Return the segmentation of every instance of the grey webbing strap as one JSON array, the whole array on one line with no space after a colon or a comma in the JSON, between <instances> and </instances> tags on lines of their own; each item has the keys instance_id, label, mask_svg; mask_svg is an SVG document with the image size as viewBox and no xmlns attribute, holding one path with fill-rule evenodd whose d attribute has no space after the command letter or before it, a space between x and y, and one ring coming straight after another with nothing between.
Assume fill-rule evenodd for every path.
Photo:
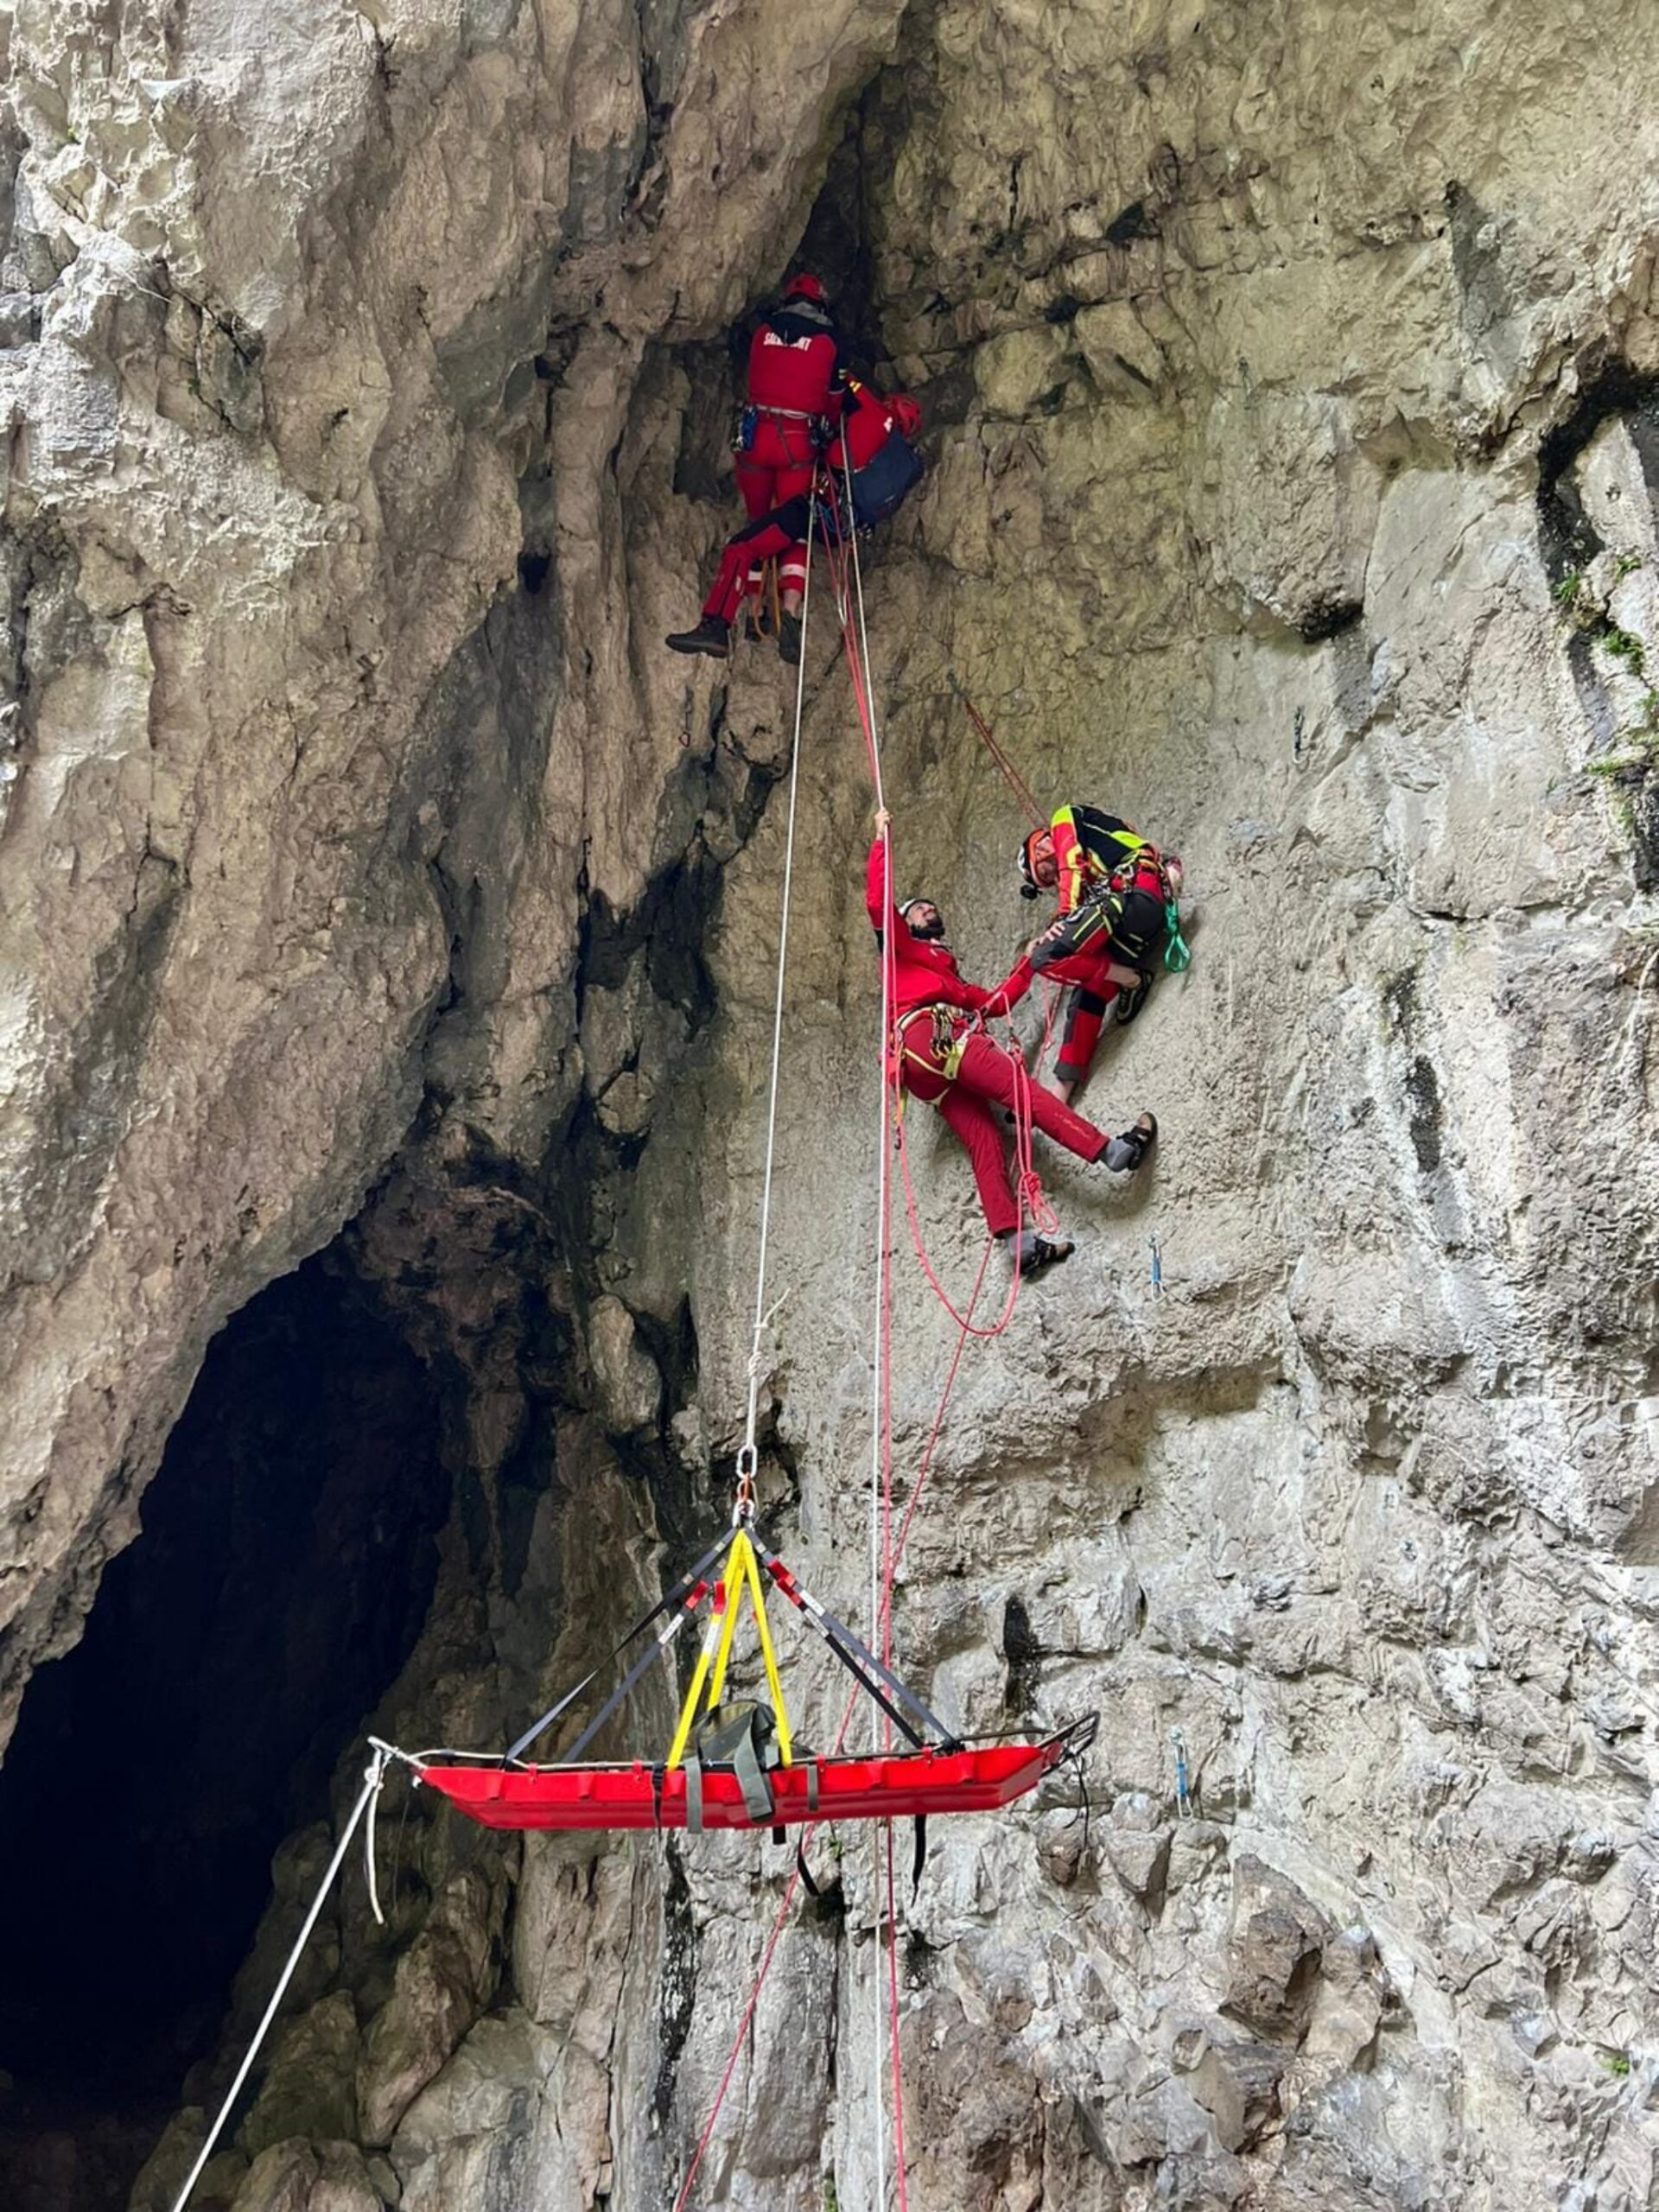
<instances>
[{"instance_id":1,"label":"grey webbing strap","mask_svg":"<svg viewBox=\"0 0 1659 2212\"><path fill-rule=\"evenodd\" d=\"M686 1783L686 1829L689 1834L700 1834L703 1832L702 1810L702 1779L701 1762L695 1750L688 1752L683 1764Z\"/></svg>"},{"instance_id":2,"label":"grey webbing strap","mask_svg":"<svg viewBox=\"0 0 1659 2212\"><path fill-rule=\"evenodd\" d=\"M798 1611L914 1745L919 1748L930 1736L942 1745L954 1745L958 1740L902 1681L849 1629L804 1589L798 1578L791 1578L799 1596ZM921 1726L925 1733L919 1736L876 1687L879 1682ZM769 1571L783 1563L757 1541L756 1550Z\"/></svg>"},{"instance_id":3,"label":"grey webbing strap","mask_svg":"<svg viewBox=\"0 0 1659 2212\"><path fill-rule=\"evenodd\" d=\"M842 1622L825 1609L823 1616L828 1627L865 1669L868 1670L921 1725L925 1732L943 1745L956 1740L927 1707ZM922 1741L900 1720L899 1724L913 1742Z\"/></svg>"},{"instance_id":4,"label":"grey webbing strap","mask_svg":"<svg viewBox=\"0 0 1659 2212\"><path fill-rule=\"evenodd\" d=\"M691 1614L684 1610L677 1615L660 1641L642 1655L559 1764L566 1765L575 1764L619 1707L626 1700L645 1674L662 1653L665 1651Z\"/></svg>"},{"instance_id":5,"label":"grey webbing strap","mask_svg":"<svg viewBox=\"0 0 1659 2212\"><path fill-rule=\"evenodd\" d=\"M760 1764L751 1728L744 1732L734 1748L733 1768L741 1789L748 1816L756 1826L770 1824L775 1810L772 1787Z\"/></svg>"},{"instance_id":6,"label":"grey webbing strap","mask_svg":"<svg viewBox=\"0 0 1659 2212\"><path fill-rule=\"evenodd\" d=\"M819 1767L816 1759L809 1759L806 1763L807 1773L807 1804L809 1814L817 1815L819 1807L820 1789Z\"/></svg>"},{"instance_id":7,"label":"grey webbing strap","mask_svg":"<svg viewBox=\"0 0 1659 2212\"><path fill-rule=\"evenodd\" d=\"M647 1626L662 1614L683 1602L725 1548L729 1538L723 1535L688 1573L633 1624L610 1654L606 1664L618 1657ZM503 1756L503 1764L510 1764L542 1734L596 1678L602 1669L596 1667L527 1729ZM630 1675L622 1694L638 1680L643 1667ZM607 1717L620 1700L619 1695L606 1707L603 1717ZM596 1722L582 1740L584 1745L599 1726ZM646 1664L654 1654L647 1654ZM572 1761L578 1752L569 1754Z\"/></svg>"},{"instance_id":8,"label":"grey webbing strap","mask_svg":"<svg viewBox=\"0 0 1659 2212\"><path fill-rule=\"evenodd\" d=\"M812 1874L805 1856L805 1845L810 1831L804 1830L798 1840L797 1859L796 1862L798 1876L810 1894L816 1901L823 1897L822 1887Z\"/></svg>"},{"instance_id":9,"label":"grey webbing strap","mask_svg":"<svg viewBox=\"0 0 1659 2212\"><path fill-rule=\"evenodd\" d=\"M563 1713L593 1682L599 1670L595 1669L581 1679L575 1686L538 1719L503 1755L503 1764L510 1764L517 1759L524 1750L549 1728Z\"/></svg>"},{"instance_id":10,"label":"grey webbing strap","mask_svg":"<svg viewBox=\"0 0 1659 2212\"><path fill-rule=\"evenodd\" d=\"M836 1637L826 1630L823 1632L824 1641L856 1681L880 1707L914 1748L923 1748L925 1740L876 1682L871 1681L853 1654L849 1652Z\"/></svg>"}]
</instances>

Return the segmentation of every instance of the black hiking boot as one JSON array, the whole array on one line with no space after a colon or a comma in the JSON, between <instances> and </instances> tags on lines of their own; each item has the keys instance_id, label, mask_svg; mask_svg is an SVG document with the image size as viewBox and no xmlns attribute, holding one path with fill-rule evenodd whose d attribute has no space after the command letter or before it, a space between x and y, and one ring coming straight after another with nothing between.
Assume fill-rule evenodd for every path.
<instances>
[{"instance_id":1,"label":"black hiking boot","mask_svg":"<svg viewBox=\"0 0 1659 2212\"><path fill-rule=\"evenodd\" d=\"M801 660L803 633L801 616L785 611L781 614L779 635L779 649L780 659L788 665L797 666Z\"/></svg>"},{"instance_id":2,"label":"black hiking boot","mask_svg":"<svg viewBox=\"0 0 1659 2212\"><path fill-rule=\"evenodd\" d=\"M1111 1138L1101 1157L1109 1170L1122 1173L1133 1172L1140 1167L1157 1138L1156 1117L1147 1111L1142 1111L1132 1128Z\"/></svg>"},{"instance_id":3,"label":"black hiking boot","mask_svg":"<svg viewBox=\"0 0 1659 2212\"><path fill-rule=\"evenodd\" d=\"M717 658L728 658L730 625L720 616L705 615L693 632L670 634L665 640L669 648L677 652L690 655L703 654Z\"/></svg>"}]
</instances>

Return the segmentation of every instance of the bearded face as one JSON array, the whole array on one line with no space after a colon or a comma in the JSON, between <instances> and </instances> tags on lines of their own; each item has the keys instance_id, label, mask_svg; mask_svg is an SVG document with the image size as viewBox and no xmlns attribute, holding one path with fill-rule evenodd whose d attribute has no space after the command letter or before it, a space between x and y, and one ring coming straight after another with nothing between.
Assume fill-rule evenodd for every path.
<instances>
[{"instance_id":1,"label":"bearded face","mask_svg":"<svg viewBox=\"0 0 1659 2212\"><path fill-rule=\"evenodd\" d=\"M925 898L907 901L901 912L913 938L925 942L942 942L945 933L944 918L937 906Z\"/></svg>"}]
</instances>

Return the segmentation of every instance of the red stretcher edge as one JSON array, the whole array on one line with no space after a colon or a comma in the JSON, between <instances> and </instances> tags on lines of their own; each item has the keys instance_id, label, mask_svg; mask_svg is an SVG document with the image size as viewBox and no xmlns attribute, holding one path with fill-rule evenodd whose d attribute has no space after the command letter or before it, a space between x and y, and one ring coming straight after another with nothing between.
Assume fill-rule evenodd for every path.
<instances>
[{"instance_id":1,"label":"red stretcher edge","mask_svg":"<svg viewBox=\"0 0 1659 2212\"><path fill-rule=\"evenodd\" d=\"M705 1767L702 1777L704 1829L761 1830L819 1821L902 1817L995 1809L1032 1790L1064 1756L1064 1743L1056 1738L1039 1743L999 1743L981 1747L855 1758L804 1758L793 1766L768 1770L775 1810L761 1821L749 1817L736 1774L728 1768ZM419 1764L418 1777L474 1821L492 1828L516 1830L616 1830L684 1829L685 1772L635 1764L531 1769Z\"/></svg>"}]
</instances>

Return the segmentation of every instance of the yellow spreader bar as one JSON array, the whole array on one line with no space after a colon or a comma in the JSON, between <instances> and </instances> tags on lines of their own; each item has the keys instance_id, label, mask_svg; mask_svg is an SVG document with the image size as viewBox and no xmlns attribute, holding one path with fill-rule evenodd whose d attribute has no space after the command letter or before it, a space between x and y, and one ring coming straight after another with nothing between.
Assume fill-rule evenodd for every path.
<instances>
[{"instance_id":1,"label":"yellow spreader bar","mask_svg":"<svg viewBox=\"0 0 1659 2212\"><path fill-rule=\"evenodd\" d=\"M715 1602L667 1758L666 1767L670 1771L681 1764L707 1684L706 1710L711 1712L719 1704L728 1669L743 1588L750 1592L768 1688L775 1716L781 1764L787 1768L792 1762L791 1738L766 1615L759 1561L746 1528L738 1527L717 1580Z\"/></svg>"}]
</instances>

